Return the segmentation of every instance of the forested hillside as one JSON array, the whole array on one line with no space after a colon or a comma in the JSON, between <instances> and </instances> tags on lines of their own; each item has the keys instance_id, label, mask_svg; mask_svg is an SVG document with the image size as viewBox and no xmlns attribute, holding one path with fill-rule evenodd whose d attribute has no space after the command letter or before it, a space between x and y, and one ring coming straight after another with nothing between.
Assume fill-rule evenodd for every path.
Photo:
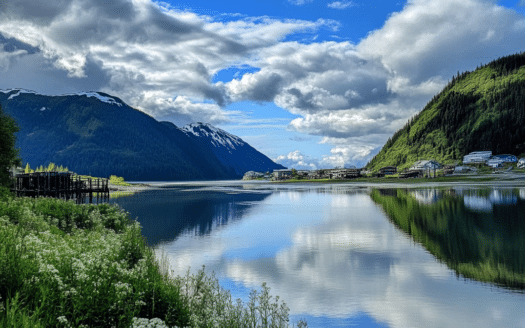
<instances>
[{"instance_id":1,"label":"forested hillside","mask_svg":"<svg viewBox=\"0 0 525 328\"><path fill-rule=\"evenodd\" d=\"M525 153L525 52L498 59L471 72L458 73L446 87L428 103L422 111L389 139L381 151L368 163L367 168L372 170L391 165L406 169L419 159L434 159L444 163L452 164L461 160L464 155L472 151L489 150L496 154L513 154L519 156Z\"/></svg>"},{"instance_id":2,"label":"forested hillside","mask_svg":"<svg viewBox=\"0 0 525 328\"><path fill-rule=\"evenodd\" d=\"M173 180L215 180L241 178L242 174L236 173L235 168L222 163L208 147L203 147L175 125L170 126L159 122L142 112L132 108L116 97L97 92L55 96L42 95L28 90L0 90L0 103L7 114L14 118L21 130L17 134L16 148L20 148L20 156L24 164L29 163L31 167L46 166L51 162L58 163L79 174L106 177L116 175L132 181Z\"/></svg>"}]
</instances>

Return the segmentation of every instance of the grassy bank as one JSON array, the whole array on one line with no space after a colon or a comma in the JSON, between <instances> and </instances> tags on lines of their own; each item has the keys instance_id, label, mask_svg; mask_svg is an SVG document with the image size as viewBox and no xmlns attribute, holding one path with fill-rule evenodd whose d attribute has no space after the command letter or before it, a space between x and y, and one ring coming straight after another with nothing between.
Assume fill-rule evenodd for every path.
<instances>
[{"instance_id":1,"label":"grassy bank","mask_svg":"<svg viewBox=\"0 0 525 328\"><path fill-rule=\"evenodd\" d=\"M209 327L288 327L288 309L285 304L270 296L269 289L264 284L260 292L253 291L247 304L232 300L229 292L220 287L216 278L205 274L202 269L196 276L188 274L184 277L171 277L166 267L156 260L152 249L147 247L138 222L129 220L128 214L116 206L106 204L96 205L79 205L61 200L49 198L45 199L13 198L4 188L0 191L0 327ZM300 321L299 326L307 326Z\"/></svg>"}]
</instances>

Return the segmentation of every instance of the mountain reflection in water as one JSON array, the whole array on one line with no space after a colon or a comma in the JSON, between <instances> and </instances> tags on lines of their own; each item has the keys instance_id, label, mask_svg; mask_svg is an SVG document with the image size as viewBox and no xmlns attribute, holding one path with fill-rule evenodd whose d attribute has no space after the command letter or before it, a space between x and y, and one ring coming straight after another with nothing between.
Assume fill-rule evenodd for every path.
<instances>
[{"instance_id":1,"label":"mountain reflection in water","mask_svg":"<svg viewBox=\"0 0 525 328\"><path fill-rule=\"evenodd\" d=\"M163 242L174 240L181 234L189 232L196 235L205 235L217 227L239 220L250 208L252 203L261 201L269 196L269 192L233 192L229 189L215 190L203 190L199 188L165 188L157 190L149 190L127 197L123 197L113 201L129 212L132 219L138 218L142 228L142 232L150 246Z\"/></svg>"}]
</instances>

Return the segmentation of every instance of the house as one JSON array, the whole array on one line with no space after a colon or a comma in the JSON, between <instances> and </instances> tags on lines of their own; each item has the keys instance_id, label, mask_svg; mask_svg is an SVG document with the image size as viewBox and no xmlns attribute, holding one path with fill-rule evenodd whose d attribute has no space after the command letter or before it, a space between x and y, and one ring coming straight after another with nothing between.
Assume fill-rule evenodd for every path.
<instances>
[{"instance_id":1,"label":"house","mask_svg":"<svg viewBox=\"0 0 525 328\"><path fill-rule=\"evenodd\" d=\"M408 170L424 170L422 171L441 169L441 164L436 161L432 160L421 160L414 163L414 165Z\"/></svg>"},{"instance_id":2,"label":"house","mask_svg":"<svg viewBox=\"0 0 525 328\"><path fill-rule=\"evenodd\" d=\"M292 175L292 169L282 169L280 170L274 170L273 173L273 177L275 180L279 180L290 179Z\"/></svg>"},{"instance_id":3,"label":"house","mask_svg":"<svg viewBox=\"0 0 525 328\"><path fill-rule=\"evenodd\" d=\"M379 168L379 173L383 175L392 175L397 173L397 167L393 166L386 166L388 167L384 167L380 169Z\"/></svg>"},{"instance_id":4,"label":"house","mask_svg":"<svg viewBox=\"0 0 525 328\"><path fill-rule=\"evenodd\" d=\"M443 168L443 174L446 175L451 175L453 174L455 170L455 166L453 165L444 165Z\"/></svg>"},{"instance_id":5,"label":"house","mask_svg":"<svg viewBox=\"0 0 525 328\"><path fill-rule=\"evenodd\" d=\"M454 171L454 173L464 173L473 171L477 171L477 168L473 167L465 166L455 166Z\"/></svg>"},{"instance_id":6,"label":"house","mask_svg":"<svg viewBox=\"0 0 525 328\"><path fill-rule=\"evenodd\" d=\"M504 163L514 163L518 161L517 157L513 155L507 154L504 154L500 155L496 155L492 156L491 160L494 159L500 160Z\"/></svg>"},{"instance_id":7,"label":"house","mask_svg":"<svg viewBox=\"0 0 525 328\"><path fill-rule=\"evenodd\" d=\"M489 167L496 168L503 167L504 161L502 159L498 158L490 158L486 163Z\"/></svg>"},{"instance_id":8,"label":"house","mask_svg":"<svg viewBox=\"0 0 525 328\"><path fill-rule=\"evenodd\" d=\"M492 151L475 151L463 157L463 164L475 164L486 163L492 156Z\"/></svg>"},{"instance_id":9,"label":"house","mask_svg":"<svg viewBox=\"0 0 525 328\"><path fill-rule=\"evenodd\" d=\"M356 178L360 176L360 170L359 170L355 168L349 168L347 169L340 169L330 170L330 178L333 179L347 179Z\"/></svg>"},{"instance_id":10,"label":"house","mask_svg":"<svg viewBox=\"0 0 525 328\"><path fill-rule=\"evenodd\" d=\"M313 179L319 179L320 177L318 170L313 170L308 173L307 178L312 180Z\"/></svg>"},{"instance_id":11,"label":"house","mask_svg":"<svg viewBox=\"0 0 525 328\"><path fill-rule=\"evenodd\" d=\"M245 173L243 177L243 180L251 180L264 177L264 173L252 171L249 171Z\"/></svg>"},{"instance_id":12,"label":"house","mask_svg":"<svg viewBox=\"0 0 525 328\"><path fill-rule=\"evenodd\" d=\"M409 170L405 172L399 174L399 178L401 179L406 178L414 178L421 177L422 175L422 170Z\"/></svg>"},{"instance_id":13,"label":"house","mask_svg":"<svg viewBox=\"0 0 525 328\"><path fill-rule=\"evenodd\" d=\"M518 169L519 168L525 168L525 158L520 158L517 164Z\"/></svg>"},{"instance_id":14,"label":"house","mask_svg":"<svg viewBox=\"0 0 525 328\"><path fill-rule=\"evenodd\" d=\"M298 170L297 173L298 177L303 178L307 178L309 176L309 172L311 171L303 170Z\"/></svg>"}]
</instances>

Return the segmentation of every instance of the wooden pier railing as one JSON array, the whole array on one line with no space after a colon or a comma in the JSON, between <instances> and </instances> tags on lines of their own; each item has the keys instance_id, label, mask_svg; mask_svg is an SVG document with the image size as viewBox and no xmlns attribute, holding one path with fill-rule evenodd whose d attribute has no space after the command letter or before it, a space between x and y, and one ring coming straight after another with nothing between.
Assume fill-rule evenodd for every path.
<instances>
[{"instance_id":1,"label":"wooden pier railing","mask_svg":"<svg viewBox=\"0 0 525 328\"><path fill-rule=\"evenodd\" d=\"M40 172L21 174L15 176L13 191L20 197L48 197L59 198L67 200L73 199L79 204L88 202L90 203L97 202L95 203L107 202L109 199L109 180L102 178L88 178L74 175L69 172Z\"/></svg>"}]
</instances>

